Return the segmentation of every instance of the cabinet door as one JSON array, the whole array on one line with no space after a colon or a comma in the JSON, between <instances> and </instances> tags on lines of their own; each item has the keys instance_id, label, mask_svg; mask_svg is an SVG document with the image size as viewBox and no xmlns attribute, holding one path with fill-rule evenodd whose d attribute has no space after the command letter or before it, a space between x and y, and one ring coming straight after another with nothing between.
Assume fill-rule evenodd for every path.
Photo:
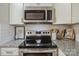
<instances>
[{"instance_id":1,"label":"cabinet door","mask_svg":"<svg viewBox=\"0 0 79 59\"><path fill-rule=\"evenodd\" d=\"M31 6L36 7L53 7L53 4L51 3L25 3L24 6L29 7L33 7Z\"/></svg>"},{"instance_id":2,"label":"cabinet door","mask_svg":"<svg viewBox=\"0 0 79 59\"><path fill-rule=\"evenodd\" d=\"M17 48L1 48L1 56L18 56L19 54L19 49Z\"/></svg>"},{"instance_id":3,"label":"cabinet door","mask_svg":"<svg viewBox=\"0 0 79 59\"><path fill-rule=\"evenodd\" d=\"M21 3L11 3L10 6L10 24L24 24L22 23L23 13L23 4Z\"/></svg>"},{"instance_id":4,"label":"cabinet door","mask_svg":"<svg viewBox=\"0 0 79 59\"><path fill-rule=\"evenodd\" d=\"M72 3L72 23L79 23L79 3Z\"/></svg>"},{"instance_id":5,"label":"cabinet door","mask_svg":"<svg viewBox=\"0 0 79 59\"><path fill-rule=\"evenodd\" d=\"M57 3L55 4L54 5L55 9L55 13L56 21L54 24L71 24L71 4L69 3Z\"/></svg>"}]
</instances>

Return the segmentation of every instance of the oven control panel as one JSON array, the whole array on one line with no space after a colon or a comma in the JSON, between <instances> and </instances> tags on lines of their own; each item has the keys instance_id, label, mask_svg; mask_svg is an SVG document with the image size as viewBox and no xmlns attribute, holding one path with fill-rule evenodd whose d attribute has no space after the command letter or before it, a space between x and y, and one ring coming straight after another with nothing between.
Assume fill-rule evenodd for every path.
<instances>
[{"instance_id":1,"label":"oven control panel","mask_svg":"<svg viewBox=\"0 0 79 59\"><path fill-rule=\"evenodd\" d=\"M51 32L49 31L26 31L26 36L31 35L51 35Z\"/></svg>"}]
</instances>

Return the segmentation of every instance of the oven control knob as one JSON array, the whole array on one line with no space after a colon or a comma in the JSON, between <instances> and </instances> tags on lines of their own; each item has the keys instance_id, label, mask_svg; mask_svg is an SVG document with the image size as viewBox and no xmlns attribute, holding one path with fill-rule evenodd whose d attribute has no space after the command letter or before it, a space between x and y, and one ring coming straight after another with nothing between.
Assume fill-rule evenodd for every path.
<instances>
[{"instance_id":1,"label":"oven control knob","mask_svg":"<svg viewBox=\"0 0 79 59\"><path fill-rule=\"evenodd\" d=\"M42 33L45 34L45 32Z\"/></svg>"},{"instance_id":2,"label":"oven control knob","mask_svg":"<svg viewBox=\"0 0 79 59\"><path fill-rule=\"evenodd\" d=\"M32 34L32 32L27 32L28 34Z\"/></svg>"},{"instance_id":3,"label":"oven control knob","mask_svg":"<svg viewBox=\"0 0 79 59\"><path fill-rule=\"evenodd\" d=\"M27 32L28 34L30 33L28 32Z\"/></svg>"},{"instance_id":4,"label":"oven control knob","mask_svg":"<svg viewBox=\"0 0 79 59\"><path fill-rule=\"evenodd\" d=\"M46 32L45 32L46 34L48 33Z\"/></svg>"},{"instance_id":5,"label":"oven control knob","mask_svg":"<svg viewBox=\"0 0 79 59\"><path fill-rule=\"evenodd\" d=\"M49 35L49 32L48 33Z\"/></svg>"},{"instance_id":6,"label":"oven control knob","mask_svg":"<svg viewBox=\"0 0 79 59\"><path fill-rule=\"evenodd\" d=\"M32 34L32 32L29 33Z\"/></svg>"}]
</instances>

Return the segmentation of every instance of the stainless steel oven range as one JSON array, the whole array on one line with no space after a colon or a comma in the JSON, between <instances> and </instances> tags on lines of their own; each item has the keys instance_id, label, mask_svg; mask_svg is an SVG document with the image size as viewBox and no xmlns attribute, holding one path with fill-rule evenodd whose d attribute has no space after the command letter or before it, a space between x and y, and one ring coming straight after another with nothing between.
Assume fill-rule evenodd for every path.
<instances>
[{"instance_id":1,"label":"stainless steel oven range","mask_svg":"<svg viewBox=\"0 0 79 59\"><path fill-rule=\"evenodd\" d=\"M51 37L51 32L49 31L44 31L46 30L42 31L27 31L26 34L26 40L18 47L20 48L19 51L20 52L19 55L22 56L57 56L58 54L58 49L56 44L52 42Z\"/></svg>"}]
</instances>

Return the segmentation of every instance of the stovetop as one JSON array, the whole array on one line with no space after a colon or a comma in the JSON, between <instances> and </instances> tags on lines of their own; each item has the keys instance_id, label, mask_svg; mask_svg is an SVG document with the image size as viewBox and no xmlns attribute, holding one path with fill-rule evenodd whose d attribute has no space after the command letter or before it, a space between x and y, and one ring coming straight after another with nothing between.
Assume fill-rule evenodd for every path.
<instances>
[{"instance_id":1,"label":"stovetop","mask_svg":"<svg viewBox=\"0 0 79 59\"><path fill-rule=\"evenodd\" d=\"M26 32L26 39L20 46L19 44L19 48L57 48L57 45L56 44L52 42L51 37L51 32L47 31L46 32L44 31L40 32L42 31L35 31L37 32L30 31L28 32Z\"/></svg>"},{"instance_id":2,"label":"stovetop","mask_svg":"<svg viewBox=\"0 0 79 59\"><path fill-rule=\"evenodd\" d=\"M23 43L19 45L19 48L57 48L57 45L56 44L52 42L52 43L43 44L41 43L29 44L24 41Z\"/></svg>"}]
</instances>

